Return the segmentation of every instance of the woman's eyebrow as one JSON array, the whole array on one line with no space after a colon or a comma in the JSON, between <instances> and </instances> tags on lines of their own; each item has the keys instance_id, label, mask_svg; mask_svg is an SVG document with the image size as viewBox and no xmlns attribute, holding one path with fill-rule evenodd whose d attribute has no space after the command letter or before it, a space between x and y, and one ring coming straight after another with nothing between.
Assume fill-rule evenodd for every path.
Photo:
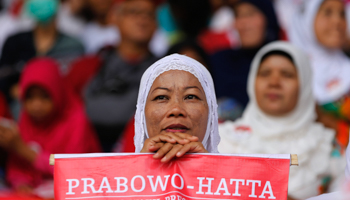
<instances>
[{"instance_id":1,"label":"woman's eyebrow","mask_svg":"<svg viewBox=\"0 0 350 200\"><path fill-rule=\"evenodd\" d=\"M171 90L169 88L161 87L156 87L156 88L152 90L152 94L155 90L159 89L169 91Z\"/></svg>"},{"instance_id":2,"label":"woman's eyebrow","mask_svg":"<svg viewBox=\"0 0 350 200\"><path fill-rule=\"evenodd\" d=\"M184 90L193 89L197 89L201 92L203 93L203 91L197 86L187 86L189 87L185 87Z\"/></svg>"}]
</instances>

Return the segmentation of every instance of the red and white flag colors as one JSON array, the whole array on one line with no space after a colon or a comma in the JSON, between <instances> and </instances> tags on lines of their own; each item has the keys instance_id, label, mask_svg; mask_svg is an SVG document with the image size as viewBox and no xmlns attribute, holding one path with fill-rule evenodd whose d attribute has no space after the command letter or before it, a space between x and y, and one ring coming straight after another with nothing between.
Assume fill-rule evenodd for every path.
<instances>
[{"instance_id":1,"label":"red and white flag colors","mask_svg":"<svg viewBox=\"0 0 350 200\"><path fill-rule=\"evenodd\" d=\"M101 199L150 200L156 199L163 200L234 199L238 200L249 199L266 199L287 200L289 167L292 160L290 154L266 155L249 155L191 154L175 159L168 163L162 163L158 160L152 158L152 154L58 154L54 155L54 174L55 200L82 199Z\"/></svg>"}]
</instances>

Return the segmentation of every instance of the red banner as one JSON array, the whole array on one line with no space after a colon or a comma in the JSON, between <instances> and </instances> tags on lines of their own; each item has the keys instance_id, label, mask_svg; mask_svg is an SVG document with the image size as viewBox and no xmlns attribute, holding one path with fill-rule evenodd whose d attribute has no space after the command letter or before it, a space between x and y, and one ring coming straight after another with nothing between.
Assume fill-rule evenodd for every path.
<instances>
[{"instance_id":1,"label":"red banner","mask_svg":"<svg viewBox=\"0 0 350 200\"><path fill-rule=\"evenodd\" d=\"M55 200L80 199L93 199L162 200L234 199L238 200L247 199L266 199L287 200L288 181L290 161L290 155L249 155L189 154L164 164L159 160L153 159L151 154L55 154L54 172Z\"/></svg>"}]
</instances>

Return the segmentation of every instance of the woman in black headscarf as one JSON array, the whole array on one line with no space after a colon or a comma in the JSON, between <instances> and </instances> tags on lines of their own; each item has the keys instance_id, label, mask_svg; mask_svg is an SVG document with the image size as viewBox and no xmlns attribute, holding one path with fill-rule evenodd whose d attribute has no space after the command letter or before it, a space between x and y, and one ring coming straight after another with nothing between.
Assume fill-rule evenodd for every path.
<instances>
[{"instance_id":1,"label":"woman in black headscarf","mask_svg":"<svg viewBox=\"0 0 350 200\"><path fill-rule=\"evenodd\" d=\"M244 108L248 101L248 96L246 91L247 79L250 68L251 62L259 49L266 44L279 39L280 37L280 28L278 23L276 14L274 10L273 5L270 0L240 0L234 5L235 19L235 27L240 36L241 46L236 49L230 49L219 52L213 55L211 60L212 68L211 68L214 81L217 98L220 99L228 99L237 103Z\"/></svg>"}]
</instances>

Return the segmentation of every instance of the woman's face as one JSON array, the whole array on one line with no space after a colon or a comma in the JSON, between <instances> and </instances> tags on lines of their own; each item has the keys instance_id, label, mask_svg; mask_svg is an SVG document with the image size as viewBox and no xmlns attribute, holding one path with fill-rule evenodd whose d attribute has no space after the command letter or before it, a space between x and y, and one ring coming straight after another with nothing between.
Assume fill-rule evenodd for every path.
<instances>
[{"instance_id":1,"label":"woman's face","mask_svg":"<svg viewBox=\"0 0 350 200\"><path fill-rule=\"evenodd\" d=\"M196 77L189 72L177 70L173 70L165 72L156 78L149 92L146 103L145 110L146 124L149 137L162 133L170 132L175 133L185 133L196 136L202 141L205 135L208 121L208 105L204 91L200 83Z\"/></svg>"},{"instance_id":2,"label":"woman's face","mask_svg":"<svg viewBox=\"0 0 350 200\"><path fill-rule=\"evenodd\" d=\"M54 107L54 104L48 93L43 89L40 87L34 86L32 87L31 87L27 90L24 102L24 108L28 114L34 121L38 122L42 122L46 120L50 115L53 111Z\"/></svg>"},{"instance_id":3,"label":"woman's face","mask_svg":"<svg viewBox=\"0 0 350 200\"><path fill-rule=\"evenodd\" d=\"M271 55L264 60L259 67L255 83L255 93L257 102L260 109L265 113L272 116L282 116L290 112L294 109L297 104L299 91L299 83L298 74L296 68L291 61L287 58L281 55Z\"/></svg>"},{"instance_id":4,"label":"woman's face","mask_svg":"<svg viewBox=\"0 0 350 200\"><path fill-rule=\"evenodd\" d=\"M318 12L315 18L314 27L315 32L317 39L321 45L331 49L337 49L341 48L346 37L346 24L344 3L340 0L325 0L320 7Z\"/></svg>"},{"instance_id":5,"label":"woman's face","mask_svg":"<svg viewBox=\"0 0 350 200\"><path fill-rule=\"evenodd\" d=\"M123 2L116 13L116 17L115 22L122 37L126 40L130 40L131 42L135 42L139 44L147 44L151 39L157 27L155 13L155 8L151 0L146 1L144 0L135 0L131 1L123 1Z\"/></svg>"},{"instance_id":6,"label":"woman's face","mask_svg":"<svg viewBox=\"0 0 350 200\"><path fill-rule=\"evenodd\" d=\"M254 48L259 46L264 42L266 27L266 19L263 13L257 8L253 5L249 3L241 3L236 7L235 12L236 12L235 27L237 30L240 36L241 43L243 48Z\"/></svg>"}]
</instances>

